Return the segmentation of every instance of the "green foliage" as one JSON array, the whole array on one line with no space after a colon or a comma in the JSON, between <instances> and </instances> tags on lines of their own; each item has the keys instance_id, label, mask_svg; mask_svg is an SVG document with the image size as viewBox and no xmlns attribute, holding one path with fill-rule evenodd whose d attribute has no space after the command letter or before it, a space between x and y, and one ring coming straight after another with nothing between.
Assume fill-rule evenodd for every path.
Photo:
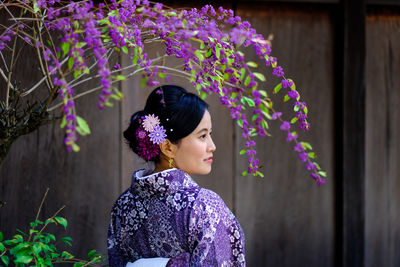
<instances>
[{"instance_id":1,"label":"green foliage","mask_svg":"<svg viewBox=\"0 0 400 267\"><path fill-rule=\"evenodd\" d=\"M97 266L96 263L102 262L102 256L95 251L97 250L91 250L87 256L87 260L78 259L72 254L64 250L62 251L56 246L64 245L71 246L72 239L69 237L63 237L58 240L61 241L56 243L57 239L54 234L44 231L49 224L59 225L66 229L67 225L67 220L63 217L57 215L63 208L59 209L53 216L42 221L38 219L43 201L47 194L47 191L43 199L35 220L29 224L29 230L26 232L17 229L18 234L13 235L11 239L3 240L3 234L0 230L0 266L10 266L11 264L22 267L23 266L52 266L58 263L66 263L73 264L73 266Z\"/></svg>"}]
</instances>

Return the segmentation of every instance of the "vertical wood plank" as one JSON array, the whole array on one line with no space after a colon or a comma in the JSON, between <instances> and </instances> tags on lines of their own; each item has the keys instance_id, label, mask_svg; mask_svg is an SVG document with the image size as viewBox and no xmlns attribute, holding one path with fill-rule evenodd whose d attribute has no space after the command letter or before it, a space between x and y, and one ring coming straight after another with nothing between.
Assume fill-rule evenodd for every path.
<instances>
[{"instance_id":1,"label":"vertical wood plank","mask_svg":"<svg viewBox=\"0 0 400 267\"><path fill-rule=\"evenodd\" d=\"M343 57L343 79L340 93L342 98L341 117L343 122L342 129L342 133L339 156L340 160L339 165L340 172L339 177L338 196L342 198L342 244L342 267L364 266L364 238L365 209L364 201L365 185L365 92L365 4L363 0L347 0L342 2L343 25L337 25L342 28L343 50L342 54L337 56Z\"/></svg>"},{"instance_id":2,"label":"vertical wood plank","mask_svg":"<svg viewBox=\"0 0 400 267\"><path fill-rule=\"evenodd\" d=\"M391 267L400 266L400 256L397 252L400 248L400 182L398 178L400 174L399 160L400 156L400 143L397 137L400 135L400 122L397 115L400 111L400 79L398 73L400 73L400 54L397 48L400 46L400 15L389 14L372 14L367 17L366 30L366 49L367 53L366 62L366 191L365 215L366 223L365 236L365 258L366 266L386 266Z\"/></svg>"},{"instance_id":3,"label":"vertical wood plank","mask_svg":"<svg viewBox=\"0 0 400 267\"><path fill-rule=\"evenodd\" d=\"M334 210L333 199L335 176L333 150L334 111L333 100L333 31L330 20L330 16L328 10L303 7L294 8L275 5L239 3L237 7L237 14L250 21L255 29L266 37L271 33L275 35L272 44L272 55L277 57L279 63L285 70L286 76L294 80L303 100L309 103L309 111L311 130L306 134L299 133L301 138L312 143L322 167L328 171L329 177L326 186L317 188L292 149L293 144L285 142L285 137L279 129L279 122L270 122L272 138L258 139L257 147L265 178L243 177L239 175L246 167L247 160L238 155L236 186L235 195L238 219L243 227L246 237L246 257L248 266L333 266L334 248ZM269 82L259 88L265 89L273 97L276 109L284 111L284 120L290 120L293 113L290 109L290 105L282 104L283 94L273 95L272 90L280 80L274 79L269 70L265 74ZM239 132L237 132L237 150L241 149L243 145ZM249 60L256 60L255 52L245 51L246 55L250 55Z\"/></svg>"}]
</instances>

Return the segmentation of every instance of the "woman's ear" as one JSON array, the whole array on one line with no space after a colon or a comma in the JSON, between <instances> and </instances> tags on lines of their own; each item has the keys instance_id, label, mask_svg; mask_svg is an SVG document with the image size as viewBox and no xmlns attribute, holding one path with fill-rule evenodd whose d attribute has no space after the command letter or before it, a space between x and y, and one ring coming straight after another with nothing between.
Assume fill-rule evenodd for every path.
<instances>
[{"instance_id":1,"label":"woman's ear","mask_svg":"<svg viewBox=\"0 0 400 267\"><path fill-rule=\"evenodd\" d=\"M174 144L167 139L166 139L159 145L162 153L169 158L174 158L177 149L177 145L175 144Z\"/></svg>"}]
</instances>

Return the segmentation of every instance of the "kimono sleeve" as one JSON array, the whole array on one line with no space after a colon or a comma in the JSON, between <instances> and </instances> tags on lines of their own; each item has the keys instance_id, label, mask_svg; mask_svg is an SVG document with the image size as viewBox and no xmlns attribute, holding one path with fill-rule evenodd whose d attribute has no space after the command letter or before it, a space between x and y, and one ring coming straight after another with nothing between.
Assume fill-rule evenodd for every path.
<instances>
[{"instance_id":1,"label":"kimono sleeve","mask_svg":"<svg viewBox=\"0 0 400 267\"><path fill-rule=\"evenodd\" d=\"M239 223L220 197L215 193L209 190L202 189L199 193L190 215L189 228L189 245L191 252L190 266L245 266L244 235Z\"/></svg>"},{"instance_id":2,"label":"kimono sleeve","mask_svg":"<svg viewBox=\"0 0 400 267\"><path fill-rule=\"evenodd\" d=\"M128 262L128 260L124 257L123 253L119 247L116 238L115 230L116 226L116 215L115 217L113 213L111 213L111 219L110 224L108 230L107 247L108 251L109 265L111 267L125 267Z\"/></svg>"}]
</instances>

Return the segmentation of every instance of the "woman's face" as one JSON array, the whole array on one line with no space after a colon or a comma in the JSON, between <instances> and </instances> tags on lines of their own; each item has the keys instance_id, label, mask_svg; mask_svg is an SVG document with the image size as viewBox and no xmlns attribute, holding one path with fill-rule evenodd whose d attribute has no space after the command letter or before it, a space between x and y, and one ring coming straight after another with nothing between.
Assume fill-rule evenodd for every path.
<instances>
[{"instance_id":1,"label":"woman's face","mask_svg":"<svg viewBox=\"0 0 400 267\"><path fill-rule=\"evenodd\" d=\"M174 156L174 165L178 168L184 171L189 174L206 174L210 173L213 159L213 153L216 148L211 137L212 126L211 121L211 117L207 109L204 114L202 119L197 127L192 133L185 137L181 139L176 148Z\"/></svg>"}]
</instances>

